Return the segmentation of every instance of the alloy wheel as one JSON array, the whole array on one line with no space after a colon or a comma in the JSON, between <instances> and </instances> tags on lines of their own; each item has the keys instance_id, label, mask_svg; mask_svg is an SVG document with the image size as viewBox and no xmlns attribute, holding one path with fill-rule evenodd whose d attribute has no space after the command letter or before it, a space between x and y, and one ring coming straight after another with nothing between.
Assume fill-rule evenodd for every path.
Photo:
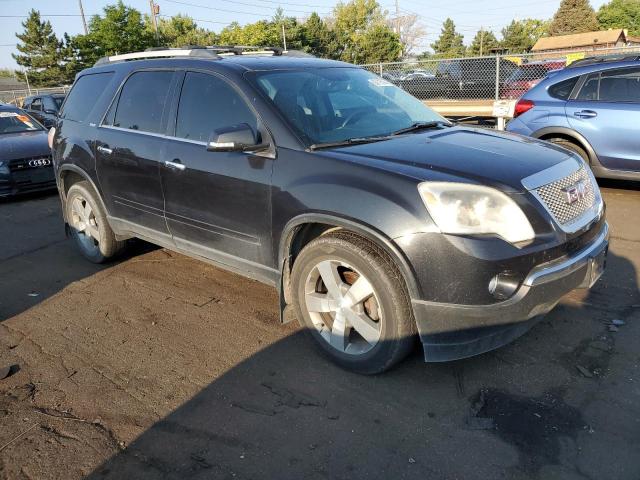
<instances>
[{"instance_id":1,"label":"alloy wheel","mask_svg":"<svg viewBox=\"0 0 640 480\"><path fill-rule=\"evenodd\" d=\"M313 267L308 275L305 285L305 306L315 327L322 338L334 348L343 353L353 355L360 355L369 351L380 341L383 318L380 303L371 283L362 273L346 263L336 260L323 260Z\"/></svg>"},{"instance_id":2,"label":"alloy wheel","mask_svg":"<svg viewBox=\"0 0 640 480\"><path fill-rule=\"evenodd\" d=\"M100 239L99 227L93 210L89 202L84 198L80 196L76 196L72 201L71 210L71 225L78 234L78 238L85 247L89 249L94 249L98 247Z\"/></svg>"}]
</instances>

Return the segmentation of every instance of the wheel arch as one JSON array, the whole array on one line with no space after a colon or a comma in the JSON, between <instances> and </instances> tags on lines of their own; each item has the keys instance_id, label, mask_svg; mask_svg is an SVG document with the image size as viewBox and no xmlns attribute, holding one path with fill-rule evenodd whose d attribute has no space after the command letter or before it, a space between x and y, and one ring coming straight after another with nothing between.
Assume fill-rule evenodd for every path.
<instances>
[{"instance_id":1,"label":"wheel arch","mask_svg":"<svg viewBox=\"0 0 640 480\"><path fill-rule=\"evenodd\" d=\"M584 149L589 157L590 163L599 165L599 161L596 152L586 138L578 132L570 128L564 127L545 127L532 133L531 136L538 139L545 140L552 138L563 138L569 141L575 142L579 146Z\"/></svg>"},{"instance_id":2,"label":"wheel arch","mask_svg":"<svg viewBox=\"0 0 640 480\"><path fill-rule=\"evenodd\" d=\"M60 167L58 171L58 188L62 203L63 218L67 224L66 211L66 201L69 188L74 184L80 181L87 181L96 195L96 199L100 204L104 212L108 215L108 211L97 186L89 174L81 168L72 164L65 164Z\"/></svg>"},{"instance_id":3,"label":"wheel arch","mask_svg":"<svg viewBox=\"0 0 640 480\"><path fill-rule=\"evenodd\" d=\"M281 271L281 301L283 305L291 303L291 295L289 279L293 263L298 253L311 241L321 235L333 230L348 230L381 247L391 258L396 264L405 282L409 295L413 298L420 298L419 288L415 278L415 273L404 255L391 238L374 228L354 220L330 214L304 214L291 219L285 226L279 243L278 258L278 264Z\"/></svg>"}]
</instances>

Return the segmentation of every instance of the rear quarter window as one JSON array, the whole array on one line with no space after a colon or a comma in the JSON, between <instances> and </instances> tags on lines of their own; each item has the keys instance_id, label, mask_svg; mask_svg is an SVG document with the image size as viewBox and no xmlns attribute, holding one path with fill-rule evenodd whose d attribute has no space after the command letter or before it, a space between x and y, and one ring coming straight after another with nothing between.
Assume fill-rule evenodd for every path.
<instances>
[{"instance_id":1,"label":"rear quarter window","mask_svg":"<svg viewBox=\"0 0 640 480\"><path fill-rule=\"evenodd\" d=\"M550 96L558 99L567 100L570 96L579 78L580 77L575 77L560 82L555 84L550 87L548 91Z\"/></svg>"},{"instance_id":2,"label":"rear quarter window","mask_svg":"<svg viewBox=\"0 0 640 480\"><path fill-rule=\"evenodd\" d=\"M59 118L80 122L85 122L89 114L95 105L98 99L104 91L106 87L113 77L114 72L106 72L104 73L99 73L83 75L76 81L68 96Z\"/></svg>"}]
</instances>

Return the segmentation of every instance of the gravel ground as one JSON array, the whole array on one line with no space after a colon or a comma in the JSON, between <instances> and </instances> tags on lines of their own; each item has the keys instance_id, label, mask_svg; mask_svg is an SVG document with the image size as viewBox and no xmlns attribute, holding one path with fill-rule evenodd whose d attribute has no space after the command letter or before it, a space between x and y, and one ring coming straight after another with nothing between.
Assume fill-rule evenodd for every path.
<instances>
[{"instance_id":1,"label":"gravel ground","mask_svg":"<svg viewBox=\"0 0 640 480\"><path fill-rule=\"evenodd\" d=\"M86 263L64 237L57 196L28 197L0 204L0 366L18 365L14 374L0 382L0 478L19 479L275 478L282 479L402 478L431 479L640 479L640 273L640 186L607 182L604 189L612 231L608 269L593 291L569 294L551 314L521 339L495 352L448 364L423 364L418 351L394 371L378 377L362 377L342 371L317 355L311 342L296 325L279 325L275 290L177 254L138 243L121 262L101 267Z\"/></svg>"}]
</instances>

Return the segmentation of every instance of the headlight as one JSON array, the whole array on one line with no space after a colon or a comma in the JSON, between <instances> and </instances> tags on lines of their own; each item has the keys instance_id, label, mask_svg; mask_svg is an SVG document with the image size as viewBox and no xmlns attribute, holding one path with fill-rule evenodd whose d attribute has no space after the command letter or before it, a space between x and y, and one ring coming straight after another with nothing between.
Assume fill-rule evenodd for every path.
<instances>
[{"instance_id":1,"label":"headlight","mask_svg":"<svg viewBox=\"0 0 640 480\"><path fill-rule=\"evenodd\" d=\"M443 182L423 182L418 187L420 194L432 218L443 233L458 234L496 234L512 244L533 239L535 235L530 223L522 211L513 200L503 193L495 189L483 186L459 183Z\"/></svg>"}]
</instances>

